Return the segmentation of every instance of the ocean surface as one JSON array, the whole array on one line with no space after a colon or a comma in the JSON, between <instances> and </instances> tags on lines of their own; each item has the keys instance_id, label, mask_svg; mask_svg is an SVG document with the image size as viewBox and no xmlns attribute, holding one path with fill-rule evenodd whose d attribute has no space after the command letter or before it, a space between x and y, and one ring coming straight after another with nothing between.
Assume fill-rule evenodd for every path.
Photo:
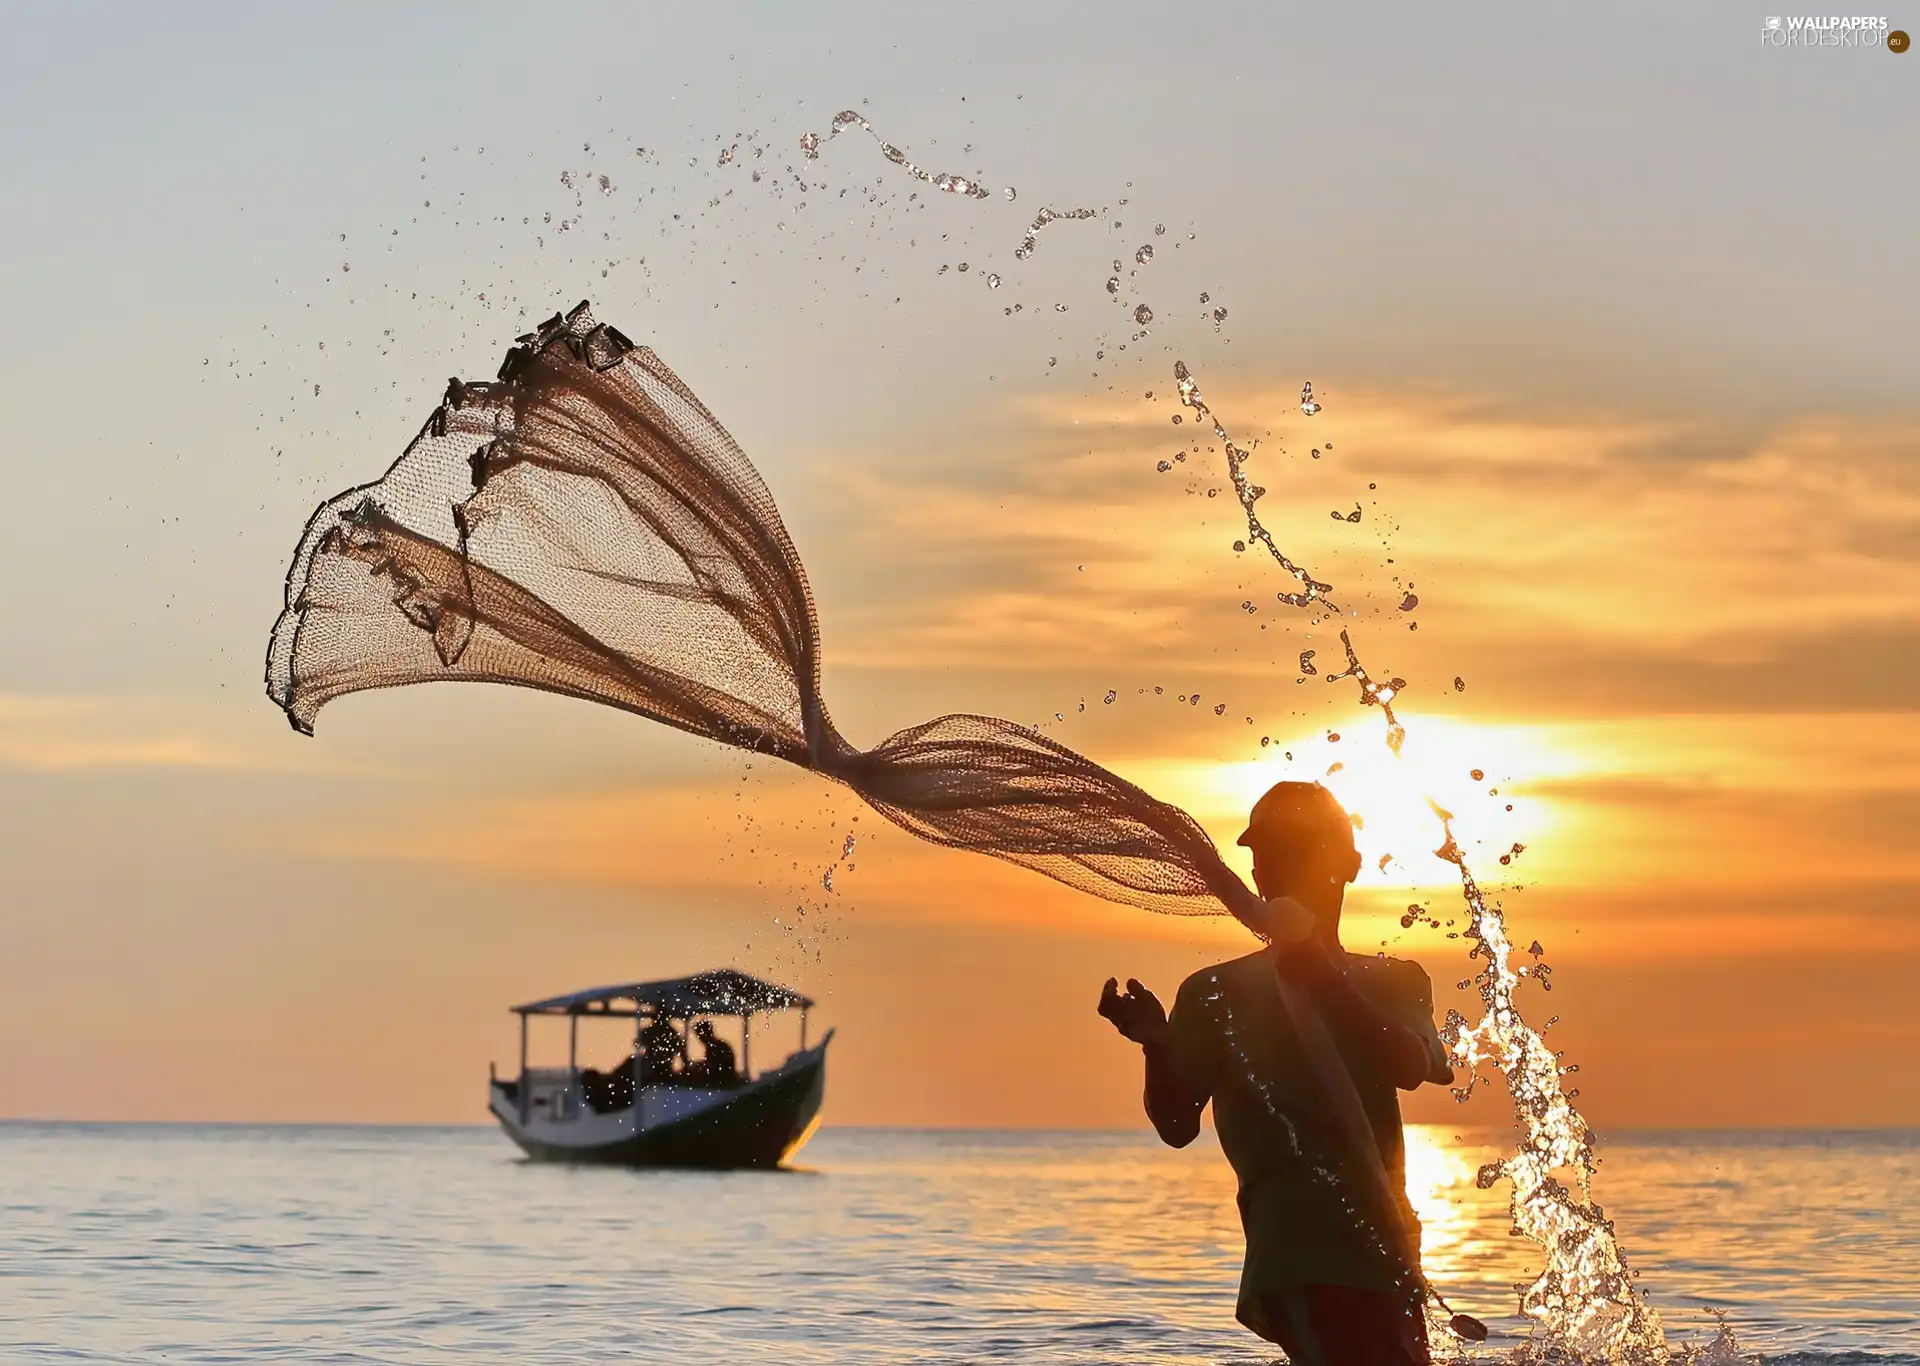
<instances>
[{"instance_id":1,"label":"ocean surface","mask_svg":"<svg viewBox=\"0 0 1920 1366\"><path fill-rule=\"evenodd\" d=\"M1148 1134L823 1130L788 1172L716 1174L580 1169L528 1164L499 1132L480 1128L243 1127L0 1123L0 1362L599 1363L621 1361L822 1363L1023 1362L1258 1363L1277 1359L1231 1317L1241 1247L1228 1172L1209 1136L1185 1152L1162 1149ZM1744 1351L1778 1363L1920 1362L1920 1132L1623 1132L1606 1138L1599 1191L1675 1342L1713 1337L1709 1307L1724 1309ZM1535 1270L1531 1246L1510 1237L1501 1192L1474 1189L1475 1168L1504 1151L1490 1132L1410 1129L1410 1186L1426 1223L1429 1271L1452 1301L1495 1325L1494 1356L1510 1356L1519 1331L1511 1286Z\"/></svg>"}]
</instances>

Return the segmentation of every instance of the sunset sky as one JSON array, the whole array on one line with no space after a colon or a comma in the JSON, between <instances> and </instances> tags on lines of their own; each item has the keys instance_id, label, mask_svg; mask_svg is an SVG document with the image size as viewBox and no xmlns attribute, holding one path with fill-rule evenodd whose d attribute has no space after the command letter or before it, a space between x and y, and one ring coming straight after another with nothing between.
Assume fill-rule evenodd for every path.
<instances>
[{"instance_id":1,"label":"sunset sky","mask_svg":"<svg viewBox=\"0 0 1920 1366\"><path fill-rule=\"evenodd\" d=\"M1473 866L1553 970L1553 993L1522 996L1572 1062L1596 1126L1920 1124L1920 840L1920 241L1911 142L1920 121L1920 56L1762 47L1760 14L1633 4L1608 10L1099 6L633 7L508 8L10 9L0 23L4 454L0 454L0 1116L137 1119L478 1121L486 1063L514 1057L513 1001L732 963L810 992L835 1027L828 1123L1136 1125L1139 1058L1092 1011L1105 977L1138 975L1169 999L1184 974L1252 946L1233 921L1164 918L1087 899L1020 870L915 844L840 791L602 708L506 689L422 688L342 700L302 739L261 694L260 663L299 530L320 499L381 472L457 377L489 377L516 333L579 300L669 361L739 438L779 500L819 599L829 707L856 744L950 710L1029 721L1196 815L1224 846L1270 781L1322 776L1364 821L1347 943L1419 958L1447 1006L1471 1010L1463 943L1397 920L1411 902L1460 916L1425 798L1456 811ZM1172 399L1178 358L1242 441L1275 539L1330 582L1373 674L1405 677L1403 762L1347 685L1328 686L1338 637L1273 597L1291 582L1251 551L1218 454ZM797 143L847 106L924 167L978 176L988 200L933 193L856 131L804 162ZM1499 1103L1413 1098L1412 1119L1496 1122ZM1012 254L1037 210L1101 209L1046 229L1030 261ZM855 866L819 884L851 832Z\"/></svg>"}]
</instances>

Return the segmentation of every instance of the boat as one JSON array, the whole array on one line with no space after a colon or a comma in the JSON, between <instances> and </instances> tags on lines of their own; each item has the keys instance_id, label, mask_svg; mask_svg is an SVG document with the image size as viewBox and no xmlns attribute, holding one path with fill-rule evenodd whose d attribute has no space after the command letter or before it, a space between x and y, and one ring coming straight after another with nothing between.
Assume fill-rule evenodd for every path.
<instances>
[{"instance_id":1,"label":"boat","mask_svg":"<svg viewBox=\"0 0 1920 1366\"><path fill-rule=\"evenodd\" d=\"M509 1137L533 1160L649 1167L773 1168L787 1160L808 1140L817 1124L824 1094L825 1056L833 1030L810 1047L807 1036L808 1012L814 1003L796 992L727 968L676 979L598 987L512 1007L520 1022L519 1076L503 1080L490 1063L489 1109ZM799 1047L776 1067L753 1075L751 1047L754 1018L791 1011L799 1014ZM581 1021L625 1021L633 1051L609 1073L579 1066ZM568 1020L568 1061L565 1067L528 1067L528 1022L547 1015ZM704 1024L730 1026L737 1019L741 1046L737 1071L721 1049L724 1076L691 1059L690 1043Z\"/></svg>"}]
</instances>

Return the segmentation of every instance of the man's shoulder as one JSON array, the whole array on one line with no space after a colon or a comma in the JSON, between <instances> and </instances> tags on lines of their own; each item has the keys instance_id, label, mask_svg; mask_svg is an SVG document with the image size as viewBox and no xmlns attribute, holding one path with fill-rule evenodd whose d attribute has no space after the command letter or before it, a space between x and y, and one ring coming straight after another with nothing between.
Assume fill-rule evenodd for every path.
<instances>
[{"instance_id":1,"label":"man's shoulder","mask_svg":"<svg viewBox=\"0 0 1920 1366\"><path fill-rule=\"evenodd\" d=\"M1176 1005L1184 1004L1189 1011L1202 1009L1206 1004L1226 1001L1236 1004L1245 1000L1250 991L1256 992L1273 980L1273 968L1268 952L1261 948L1241 957L1199 969L1182 982L1176 998Z\"/></svg>"},{"instance_id":2,"label":"man's shoulder","mask_svg":"<svg viewBox=\"0 0 1920 1366\"><path fill-rule=\"evenodd\" d=\"M1425 969L1416 961L1391 957L1384 954L1362 954L1347 952L1347 967L1349 979L1357 979L1365 988L1392 997L1430 998L1432 993L1431 979Z\"/></svg>"},{"instance_id":3,"label":"man's shoulder","mask_svg":"<svg viewBox=\"0 0 1920 1366\"><path fill-rule=\"evenodd\" d=\"M1180 988L1182 994L1210 990L1225 984L1241 982L1270 969L1267 949L1258 949L1246 955L1197 970L1184 980Z\"/></svg>"}]
</instances>

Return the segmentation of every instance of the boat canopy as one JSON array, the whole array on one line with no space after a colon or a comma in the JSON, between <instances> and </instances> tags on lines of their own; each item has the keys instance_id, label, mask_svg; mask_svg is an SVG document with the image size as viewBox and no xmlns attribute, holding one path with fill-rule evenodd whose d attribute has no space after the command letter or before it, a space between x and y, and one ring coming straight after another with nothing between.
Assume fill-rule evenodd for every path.
<instances>
[{"instance_id":1,"label":"boat canopy","mask_svg":"<svg viewBox=\"0 0 1920 1366\"><path fill-rule=\"evenodd\" d=\"M669 1019L686 1019L700 1015L745 1015L797 1007L804 1010L814 1005L810 998L727 967L684 978L598 987L512 1007L512 1012L522 1015L649 1015ZM632 1003L632 1010L614 1010L615 1003Z\"/></svg>"}]
</instances>

